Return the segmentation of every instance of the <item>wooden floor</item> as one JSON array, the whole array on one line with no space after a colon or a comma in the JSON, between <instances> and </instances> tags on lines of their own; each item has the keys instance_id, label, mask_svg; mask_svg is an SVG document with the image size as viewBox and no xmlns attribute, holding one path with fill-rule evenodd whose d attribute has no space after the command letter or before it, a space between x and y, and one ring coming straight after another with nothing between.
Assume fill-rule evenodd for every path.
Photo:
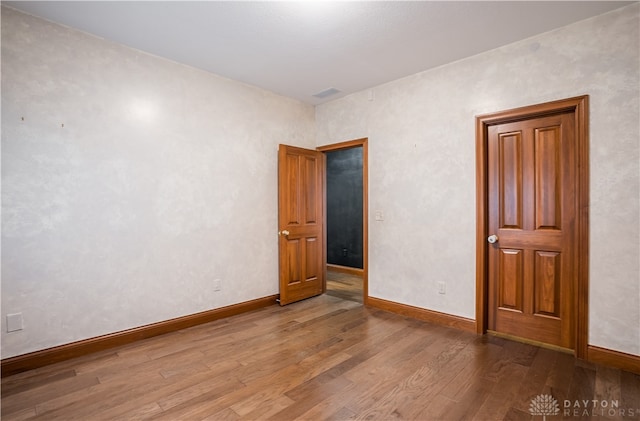
<instances>
[{"instance_id":1,"label":"wooden floor","mask_svg":"<svg viewBox=\"0 0 640 421\"><path fill-rule=\"evenodd\" d=\"M532 416L529 412L532 399L548 394L558 401L562 413L564 400L597 401L595 416L546 416L547 421L563 419L640 419L640 376L618 370L579 361L567 354L488 336L480 336L366 308L355 302L324 295L284 307L274 306L9 377L2 380L2 420L268 420L340 420L357 419L380 420L399 419L422 420L543 420L542 416ZM617 410L600 416L602 401L610 406L617 400ZM639 411L629 418L630 410Z\"/></svg>"},{"instance_id":2,"label":"wooden floor","mask_svg":"<svg viewBox=\"0 0 640 421\"><path fill-rule=\"evenodd\" d=\"M363 303L363 280L362 276L353 275L330 270L327 270L327 294L330 295L347 300Z\"/></svg>"}]
</instances>

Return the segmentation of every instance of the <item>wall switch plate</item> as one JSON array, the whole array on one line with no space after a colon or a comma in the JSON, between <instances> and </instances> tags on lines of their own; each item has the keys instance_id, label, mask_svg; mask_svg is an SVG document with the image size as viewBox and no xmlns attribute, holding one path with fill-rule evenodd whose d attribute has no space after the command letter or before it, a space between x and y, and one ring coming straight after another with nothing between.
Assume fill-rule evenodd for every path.
<instances>
[{"instance_id":1,"label":"wall switch plate","mask_svg":"<svg viewBox=\"0 0 640 421\"><path fill-rule=\"evenodd\" d=\"M384 220L384 216L382 211L380 210L376 210L374 214L374 217L376 221L382 221Z\"/></svg>"},{"instance_id":2,"label":"wall switch plate","mask_svg":"<svg viewBox=\"0 0 640 421\"><path fill-rule=\"evenodd\" d=\"M6 318L7 326L7 332L12 332L19 331L23 329L23 318L22 313L16 313L12 314L7 314Z\"/></svg>"},{"instance_id":3,"label":"wall switch plate","mask_svg":"<svg viewBox=\"0 0 640 421\"><path fill-rule=\"evenodd\" d=\"M221 289L221 280L219 279L215 279L213 282L213 290L216 291L220 291Z\"/></svg>"},{"instance_id":4,"label":"wall switch plate","mask_svg":"<svg viewBox=\"0 0 640 421\"><path fill-rule=\"evenodd\" d=\"M438 283L438 293L441 294L446 294L446 283L441 281L439 282Z\"/></svg>"}]
</instances>

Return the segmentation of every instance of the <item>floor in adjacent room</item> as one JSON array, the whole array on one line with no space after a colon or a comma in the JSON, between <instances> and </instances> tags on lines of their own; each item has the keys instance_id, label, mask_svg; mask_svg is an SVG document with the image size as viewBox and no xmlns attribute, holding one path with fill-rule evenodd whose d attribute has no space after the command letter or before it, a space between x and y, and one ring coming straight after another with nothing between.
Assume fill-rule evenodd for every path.
<instances>
[{"instance_id":1,"label":"floor in adjacent room","mask_svg":"<svg viewBox=\"0 0 640 421\"><path fill-rule=\"evenodd\" d=\"M327 286L327 294L330 295L347 300L363 303L363 279L361 275L357 275L349 274L332 270L327 270L326 280Z\"/></svg>"},{"instance_id":2,"label":"floor in adjacent room","mask_svg":"<svg viewBox=\"0 0 640 421\"><path fill-rule=\"evenodd\" d=\"M2 380L2 420L217 420L337 420L358 419L381 420L397 419L418 420L543 420L543 414L550 421L563 418L565 401L576 402L597 400L597 404L586 417L580 407L577 418L572 411L564 419L639 419L638 415L629 418L630 410L640 414L640 376L616 369L579 361L568 354L489 336L480 336L365 307L358 303L326 294L284 307L273 306L8 377ZM557 401L561 416L551 416L555 408L553 400ZM538 416L531 415L532 401L537 404ZM610 412L614 400L617 404L616 411Z\"/></svg>"}]
</instances>

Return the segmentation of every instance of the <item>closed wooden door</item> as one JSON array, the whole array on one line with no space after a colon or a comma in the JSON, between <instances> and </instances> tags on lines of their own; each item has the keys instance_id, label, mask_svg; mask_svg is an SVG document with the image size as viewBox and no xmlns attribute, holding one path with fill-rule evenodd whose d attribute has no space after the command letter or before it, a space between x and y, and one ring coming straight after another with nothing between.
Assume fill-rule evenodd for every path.
<instances>
[{"instance_id":1,"label":"closed wooden door","mask_svg":"<svg viewBox=\"0 0 640 421\"><path fill-rule=\"evenodd\" d=\"M324 206L323 202L324 164L324 156L322 152L284 145L280 145L279 150L278 174L279 198L279 259L280 305L284 305L323 293L324 281L324 247L323 240Z\"/></svg>"},{"instance_id":2,"label":"closed wooden door","mask_svg":"<svg viewBox=\"0 0 640 421\"><path fill-rule=\"evenodd\" d=\"M576 261L576 144L573 112L566 112L527 120L494 125L488 128L488 226L489 230L488 271L488 328L496 332L572 349L575 342L574 315L574 278L577 274Z\"/></svg>"}]
</instances>

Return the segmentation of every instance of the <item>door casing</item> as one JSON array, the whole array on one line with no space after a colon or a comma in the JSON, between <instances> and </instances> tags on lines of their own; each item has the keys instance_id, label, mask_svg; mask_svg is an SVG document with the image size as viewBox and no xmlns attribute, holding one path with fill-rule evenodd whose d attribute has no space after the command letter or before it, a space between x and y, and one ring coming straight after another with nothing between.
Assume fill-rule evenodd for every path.
<instances>
[{"instance_id":1,"label":"door casing","mask_svg":"<svg viewBox=\"0 0 640 421\"><path fill-rule=\"evenodd\" d=\"M488 256L487 247L489 203L488 192L488 126L529 119L562 112L572 112L575 119L576 163L577 167L576 206L577 212L575 216L578 241L576 248L577 269L573 280L575 296L573 300L575 319L575 342L574 350L576 357L586 359L588 343L588 281L589 269L588 265L589 247L589 184L588 95L582 96L482 115L476 117L476 290L476 327L478 335L486 333L488 322Z\"/></svg>"},{"instance_id":2,"label":"door casing","mask_svg":"<svg viewBox=\"0 0 640 421\"><path fill-rule=\"evenodd\" d=\"M363 228L363 268L362 272L363 280L363 304L368 305L369 294L368 293L368 138L362 138L319 147L318 146L317 151L326 152L357 147L362 147L363 171L363 214L362 218ZM323 241L325 245L324 260L324 268L325 272L324 277L323 293L326 292L326 270L327 262L326 249L327 239L326 202L326 179L324 184L324 204L325 208L324 212L323 235Z\"/></svg>"}]
</instances>

